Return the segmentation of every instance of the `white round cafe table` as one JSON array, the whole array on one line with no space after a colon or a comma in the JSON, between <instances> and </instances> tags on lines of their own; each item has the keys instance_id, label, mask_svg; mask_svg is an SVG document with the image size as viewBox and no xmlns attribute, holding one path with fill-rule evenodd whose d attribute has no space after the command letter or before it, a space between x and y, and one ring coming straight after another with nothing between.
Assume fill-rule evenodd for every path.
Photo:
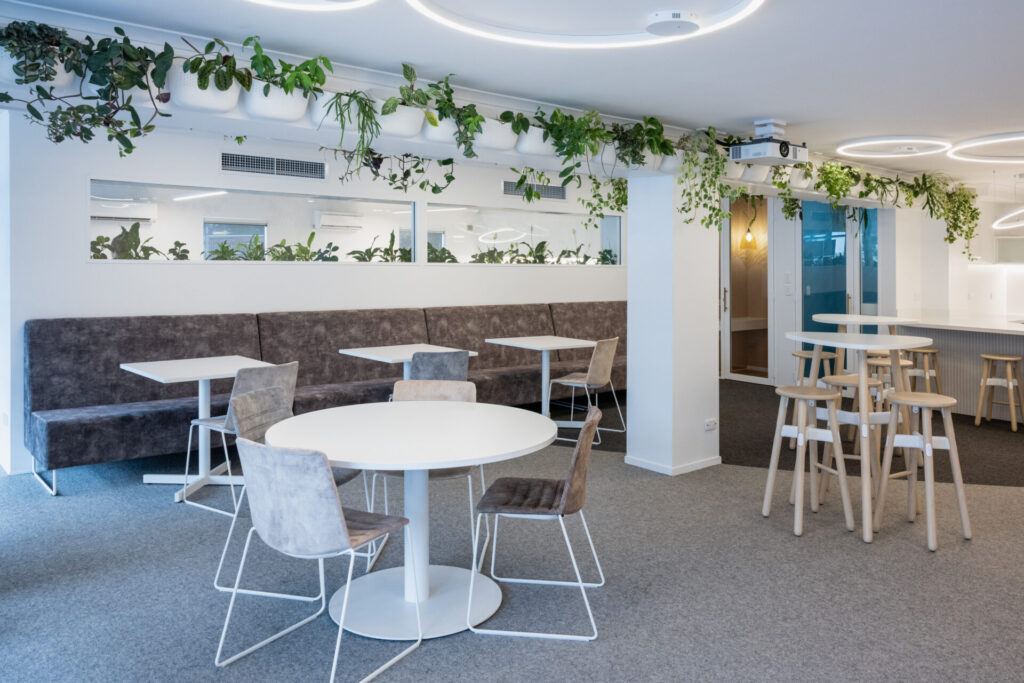
<instances>
[{"instance_id":1,"label":"white round cafe table","mask_svg":"<svg viewBox=\"0 0 1024 683\"><path fill-rule=\"evenodd\" d=\"M888 326L893 333L892 326L909 324L917 321L910 318L891 316L883 316L852 314L818 313L811 316L813 321L825 324L832 324L847 327L846 331L853 333L859 332L861 326Z\"/></svg>"},{"instance_id":2,"label":"white round cafe table","mask_svg":"<svg viewBox=\"0 0 1024 683\"><path fill-rule=\"evenodd\" d=\"M885 350L890 352L892 368L899 368L898 350L927 346L932 343L931 338L901 335L857 334L804 331L786 333L787 339L814 345L814 355L811 365L811 377L816 378L822 345L840 349L856 351L860 396L869 396L867 385L868 373L866 351L871 350ZM863 540L870 543L873 539L871 466L861 466L862 495L862 522ZM859 405L859 436L861 440L861 453L866 455L866 462L871 462L874 457L869 428L871 407L869 400L860 400ZM904 390L902 372L893 372L893 382L898 392Z\"/></svg>"},{"instance_id":3,"label":"white round cafe table","mask_svg":"<svg viewBox=\"0 0 1024 683\"><path fill-rule=\"evenodd\" d=\"M376 571L352 580L344 629L363 636L391 640L415 640L417 636L415 602L418 582L424 638L436 638L465 630L471 569L429 564L429 517L428 470L493 463L532 453L552 443L557 435L556 423L538 413L501 405L480 403L409 401L350 405L298 415L273 426L265 435L268 446L315 450L325 453L333 465L362 470L404 470L404 515L409 521L409 533L416 547L415 580L409 544L405 544L405 566ZM493 580L477 575L472 614L474 625L488 619L501 605L501 591ZM330 615L339 621L343 588L330 599Z\"/></svg>"}]
</instances>

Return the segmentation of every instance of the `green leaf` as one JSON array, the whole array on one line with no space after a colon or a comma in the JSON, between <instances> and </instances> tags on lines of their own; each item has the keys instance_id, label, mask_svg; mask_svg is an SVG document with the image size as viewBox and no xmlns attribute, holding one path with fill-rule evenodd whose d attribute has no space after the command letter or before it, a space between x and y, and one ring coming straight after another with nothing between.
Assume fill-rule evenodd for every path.
<instances>
[{"instance_id":1,"label":"green leaf","mask_svg":"<svg viewBox=\"0 0 1024 683\"><path fill-rule=\"evenodd\" d=\"M395 97L389 97L384 103L381 107L380 115L388 115L394 113L397 109L400 103L399 98Z\"/></svg>"},{"instance_id":2,"label":"green leaf","mask_svg":"<svg viewBox=\"0 0 1024 683\"><path fill-rule=\"evenodd\" d=\"M415 83L417 79L417 75L415 69L410 65L406 63L402 64L403 77L411 84Z\"/></svg>"},{"instance_id":3,"label":"green leaf","mask_svg":"<svg viewBox=\"0 0 1024 683\"><path fill-rule=\"evenodd\" d=\"M429 125L436 127L440 124L439 123L437 117L433 112L428 110L423 113L425 113L425 117Z\"/></svg>"}]
</instances>

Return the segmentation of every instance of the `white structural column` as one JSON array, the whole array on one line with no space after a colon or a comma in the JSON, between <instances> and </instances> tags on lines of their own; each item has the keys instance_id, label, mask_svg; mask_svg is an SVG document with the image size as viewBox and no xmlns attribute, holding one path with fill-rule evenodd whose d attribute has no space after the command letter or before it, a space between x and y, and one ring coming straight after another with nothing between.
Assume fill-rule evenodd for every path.
<instances>
[{"instance_id":1,"label":"white structural column","mask_svg":"<svg viewBox=\"0 0 1024 683\"><path fill-rule=\"evenodd\" d=\"M719 464L718 309L718 231L705 229L696 221L690 225L678 211L679 188L674 177L630 177L629 188L627 368L629 387L629 421L626 463L673 475ZM704 429L707 420L712 429Z\"/></svg>"}]
</instances>

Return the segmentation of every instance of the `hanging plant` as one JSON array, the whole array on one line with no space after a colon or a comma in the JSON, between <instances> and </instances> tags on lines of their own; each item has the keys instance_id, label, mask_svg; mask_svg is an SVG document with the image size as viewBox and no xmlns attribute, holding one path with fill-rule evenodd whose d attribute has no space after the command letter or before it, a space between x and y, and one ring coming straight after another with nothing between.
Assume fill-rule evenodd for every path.
<instances>
[{"instance_id":1,"label":"hanging plant","mask_svg":"<svg viewBox=\"0 0 1024 683\"><path fill-rule=\"evenodd\" d=\"M960 239L964 245L962 252L972 261L976 260L971 251L971 240L976 237L976 232L980 217L980 211L975 204L977 197L975 193L964 185L960 184L946 192L943 214L946 226L945 242L953 244Z\"/></svg>"},{"instance_id":2,"label":"hanging plant","mask_svg":"<svg viewBox=\"0 0 1024 683\"><path fill-rule=\"evenodd\" d=\"M134 150L133 139L154 131L153 121L159 116L167 116L158 106L168 101L167 95L153 95L150 86L162 87L173 60L173 50L167 43L160 53L133 44L120 27L114 29L117 38L104 38L97 42L88 35L83 42L70 38L65 31L31 23L11 22L0 32L0 43L17 61L15 65L16 83L34 83L34 87L26 97L15 97L6 92L0 92L0 103L18 102L24 104L29 120L46 127L48 140L57 143L76 138L86 144L94 138L97 130L105 130L108 141L117 142L122 157ZM59 69L74 73L78 80L77 92L58 96L53 86L45 86L56 78ZM144 121L135 107L133 93L137 88L147 93L154 112ZM86 76L95 94L86 94L83 87Z\"/></svg>"},{"instance_id":3,"label":"hanging plant","mask_svg":"<svg viewBox=\"0 0 1024 683\"><path fill-rule=\"evenodd\" d=\"M588 196L581 194L577 199L589 213L582 223L586 229L599 227L601 220L605 218L608 213L621 213L625 211L628 203L628 181L624 178L611 178L607 180L602 180L592 175L587 177L590 183L590 191Z\"/></svg>"},{"instance_id":4,"label":"hanging plant","mask_svg":"<svg viewBox=\"0 0 1024 683\"><path fill-rule=\"evenodd\" d=\"M364 156L359 157L356 152L339 149L332 149L336 158L340 156L345 159L347 166L340 179L343 183L357 176L364 169L369 171L373 180L383 180L393 189L406 192L413 186L436 195L448 188L455 179L453 158L433 160L408 153L397 155L383 155L369 148ZM440 182L431 179L427 174L434 163L442 175Z\"/></svg>"},{"instance_id":5,"label":"hanging plant","mask_svg":"<svg viewBox=\"0 0 1024 683\"><path fill-rule=\"evenodd\" d=\"M643 166L646 162L646 153L668 156L675 153L675 149L671 142L665 137L663 124L656 118L644 116L642 121L631 126L615 123L610 126L609 132L611 141L615 149L616 160L628 166Z\"/></svg>"},{"instance_id":6,"label":"hanging plant","mask_svg":"<svg viewBox=\"0 0 1024 683\"><path fill-rule=\"evenodd\" d=\"M848 166L835 161L827 161L819 168L817 178L813 189L825 192L833 208L838 208L841 200L847 197L852 189L861 179L861 173L860 169Z\"/></svg>"},{"instance_id":7,"label":"hanging plant","mask_svg":"<svg viewBox=\"0 0 1024 683\"><path fill-rule=\"evenodd\" d=\"M403 76L407 82L399 87L399 95L390 97L381 106L381 115L387 115L395 113L399 105L422 109L429 124L436 127L438 123L437 116L428 108L433 100L437 99L441 95L435 83L424 89L416 89L416 82L418 78L415 68L404 62L402 66Z\"/></svg>"},{"instance_id":8,"label":"hanging plant","mask_svg":"<svg viewBox=\"0 0 1024 683\"><path fill-rule=\"evenodd\" d=\"M522 169L510 168L513 173L519 174L515 188L523 192L524 201L529 202L541 199L541 195L537 188L539 186L546 186L550 185L550 177L544 172L531 167L523 167Z\"/></svg>"},{"instance_id":9,"label":"hanging plant","mask_svg":"<svg viewBox=\"0 0 1024 683\"><path fill-rule=\"evenodd\" d=\"M264 82L263 95L268 96L273 86L281 88L286 94L290 94L298 87L305 97L322 94L327 72L333 73L333 66L327 58L322 56L306 60L296 65L279 59L276 65L273 59L265 54L258 36L249 36L243 42L243 46L252 46L254 53L250 60L250 67L254 78Z\"/></svg>"},{"instance_id":10,"label":"hanging plant","mask_svg":"<svg viewBox=\"0 0 1024 683\"><path fill-rule=\"evenodd\" d=\"M364 91L354 90L341 93L333 93L326 104L325 116L334 116L340 127L339 148L343 147L345 131L353 124L357 134L356 145L350 152L360 168L371 150L373 142L382 132L373 100Z\"/></svg>"},{"instance_id":11,"label":"hanging plant","mask_svg":"<svg viewBox=\"0 0 1024 683\"><path fill-rule=\"evenodd\" d=\"M181 38L183 42L191 48L195 54L183 61L182 68L185 73L195 74L197 86L201 90L207 90L212 83L218 91L228 91L235 82L244 90L250 90L253 78L252 71L247 67L239 67L237 60L223 40L215 39L207 43L202 51L185 38Z\"/></svg>"},{"instance_id":12,"label":"hanging plant","mask_svg":"<svg viewBox=\"0 0 1024 683\"><path fill-rule=\"evenodd\" d=\"M551 141L563 166L558 174L563 188L574 181L577 187L582 186L582 175L593 175L589 170L589 159L600 153L602 145L610 140L610 133L605 129L597 111L588 111L578 117L563 112L556 108L549 115L538 108L535 119L544 131L543 139ZM587 173L581 171L584 163L588 164Z\"/></svg>"},{"instance_id":13,"label":"hanging plant","mask_svg":"<svg viewBox=\"0 0 1024 683\"><path fill-rule=\"evenodd\" d=\"M730 202L747 191L745 187L735 187L724 182L727 158L719 149L715 129L710 127L703 131L697 131L680 139L676 146L684 152L678 182L682 187L682 200L679 210L687 223L691 223L702 213L700 220L702 226L721 230L723 223L731 214L722 208L723 199Z\"/></svg>"}]
</instances>

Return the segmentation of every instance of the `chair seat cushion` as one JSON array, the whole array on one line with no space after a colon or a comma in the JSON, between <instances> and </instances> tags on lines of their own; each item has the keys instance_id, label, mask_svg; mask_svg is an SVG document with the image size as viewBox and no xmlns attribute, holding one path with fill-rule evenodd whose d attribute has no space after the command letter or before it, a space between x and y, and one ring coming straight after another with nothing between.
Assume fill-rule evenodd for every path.
<instances>
[{"instance_id":1,"label":"chair seat cushion","mask_svg":"<svg viewBox=\"0 0 1024 683\"><path fill-rule=\"evenodd\" d=\"M226 415L221 415L207 418L197 418L191 421L191 425L207 427L207 428L219 431L226 431Z\"/></svg>"},{"instance_id":2,"label":"chair seat cushion","mask_svg":"<svg viewBox=\"0 0 1024 683\"><path fill-rule=\"evenodd\" d=\"M491 484L475 508L479 514L503 513L529 515L546 515L559 514L565 484L564 480L505 477L497 480Z\"/></svg>"},{"instance_id":3,"label":"chair seat cushion","mask_svg":"<svg viewBox=\"0 0 1024 683\"><path fill-rule=\"evenodd\" d=\"M470 476L473 467L466 466L464 467L456 467L436 469L429 470L428 478L432 480L438 479L446 479L459 477ZM377 471L377 474L388 477L397 478L403 478L405 473L403 470L388 470L384 471Z\"/></svg>"},{"instance_id":4,"label":"chair seat cushion","mask_svg":"<svg viewBox=\"0 0 1024 683\"><path fill-rule=\"evenodd\" d=\"M340 406L355 404L387 401L393 390L394 380L388 379L383 380L377 379L333 384L326 384L297 387L295 396L294 413L299 414Z\"/></svg>"},{"instance_id":5,"label":"chair seat cushion","mask_svg":"<svg viewBox=\"0 0 1024 683\"><path fill-rule=\"evenodd\" d=\"M42 470L125 460L184 451L187 443L188 425L198 414L197 398L177 398L32 412L28 429L30 451ZM226 413L228 394L220 394L211 398L212 411Z\"/></svg>"},{"instance_id":6,"label":"chair seat cushion","mask_svg":"<svg viewBox=\"0 0 1024 683\"><path fill-rule=\"evenodd\" d=\"M352 548L356 548L384 535L397 531L407 524L408 520L402 517L372 513L351 508L344 507L343 511L350 541Z\"/></svg>"},{"instance_id":7,"label":"chair seat cushion","mask_svg":"<svg viewBox=\"0 0 1024 683\"><path fill-rule=\"evenodd\" d=\"M552 381L556 383L571 385L586 385L587 375L585 372L575 372L559 377L553 378Z\"/></svg>"},{"instance_id":8,"label":"chair seat cushion","mask_svg":"<svg viewBox=\"0 0 1024 683\"><path fill-rule=\"evenodd\" d=\"M339 486L357 477L361 474L361 470L353 469L337 466L332 466L332 472L336 486Z\"/></svg>"}]
</instances>

